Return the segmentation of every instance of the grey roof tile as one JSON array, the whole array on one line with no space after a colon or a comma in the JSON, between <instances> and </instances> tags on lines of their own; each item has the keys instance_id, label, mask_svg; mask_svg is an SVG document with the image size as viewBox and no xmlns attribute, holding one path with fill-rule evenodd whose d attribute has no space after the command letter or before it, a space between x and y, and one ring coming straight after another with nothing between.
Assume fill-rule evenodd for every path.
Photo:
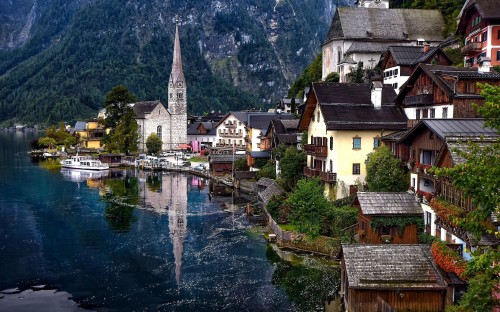
<instances>
[{"instance_id":1,"label":"grey roof tile","mask_svg":"<svg viewBox=\"0 0 500 312\"><path fill-rule=\"evenodd\" d=\"M364 215L423 215L423 211L419 203L415 199L414 195L404 192L358 192L357 197L362 211Z\"/></svg>"}]
</instances>

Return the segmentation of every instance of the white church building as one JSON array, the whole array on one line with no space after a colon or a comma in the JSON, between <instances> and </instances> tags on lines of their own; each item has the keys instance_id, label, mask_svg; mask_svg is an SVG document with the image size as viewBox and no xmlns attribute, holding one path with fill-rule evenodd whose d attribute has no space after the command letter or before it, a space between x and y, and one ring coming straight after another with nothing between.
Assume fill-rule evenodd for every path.
<instances>
[{"instance_id":1,"label":"white church building","mask_svg":"<svg viewBox=\"0 0 500 312\"><path fill-rule=\"evenodd\" d=\"M168 109L158 100L154 101L139 102L132 104L136 121L139 127L139 139L138 146L140 151L146 151L146 140L153 133L157 134L163 143L162 150L169 150L178 149L179 145L187 143L187 108L186 85L183 69L178 28L178 20L176 20L176 29L175 33L172 69L168 83Z\"/></svg>"}]
</instances>

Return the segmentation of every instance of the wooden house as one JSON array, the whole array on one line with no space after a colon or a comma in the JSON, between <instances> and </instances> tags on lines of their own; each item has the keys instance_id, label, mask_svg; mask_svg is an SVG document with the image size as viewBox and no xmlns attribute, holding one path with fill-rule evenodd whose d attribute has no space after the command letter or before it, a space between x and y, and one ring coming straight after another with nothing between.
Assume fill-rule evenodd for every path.
<instances>
[{"instance_id":1,"label":"wooden house","mask_svg":"<svg viewBox=\"0 0 500 312\"><path fill-rule=\"evenodd\" d=\"M491 71L487 65L482 72L476 68L460 68L448 66L420 64L409 78L398 95L395 100L396 106L402 108L408 118L408 126L413 127L420 119L441 119L464 118L476 118L480 117L476 110L473 108L473 104L481 105L484 101L484 97L480 95L481 90L476 83L487 83L500 86L500 73Z\"/></svg>"},{"instance_id":2,"label":"wooden house","mask_svg":"<svg viewBox=\"0 0 500 312\"><path fill-rule=\"evenodd\" d=\"M293 146L297 147L299 143L301 137L301 133L298 129L299 121L298 119L286 120L279 119L275 119L270 122L265 134L264 138L261 138L260 149L263 150L271 150L281 144L288 146Z\"/></svg>"},{"instance_id":3,"label":"wooden house","mask_svg":"<svg viewBox=\"0 0 500 312\"><path fill-rule=\"evenodd\" d=\"M232 175L234 166L234 161L245 158L245 155L236 154L238 155L209 155L209 171L211 176L219 176Z\"/></svg>"},{"instance_id":4,"label":"wooden house","mask_svg":"<svg viewBox=\"0 0 500 312\"><path fill-rule=\"evenodd\" d=\"M429 245L403 244L399 245L393 244L371 245L366 244L342 245L341 262L341 293L343 297L346 311L353 312L380 311L444 311L447 306L453 304L453 287L448 284L445 275L439 271L433 261ZM378 309L382 306L386 309Z\"/></svg>"},{"instance_id":5,"label":"wooden house","mask_svg":"<svg viewBox=\"0 0 500 312\"><path fill-rule=\"evenodd\" d=\"M359 243L365 243L378 244L382 243L405 244L414 244L418 243L418 224L423 224L423 218L424 214L422 208L413 195L405 192L358 192L354 205L359 208L358 219L358 227ZM415 221L411 224L408 224L401 228L398 227L398 222L391 223L390 220L396 220L402 218Z\"/></svg>"}]
</instances>

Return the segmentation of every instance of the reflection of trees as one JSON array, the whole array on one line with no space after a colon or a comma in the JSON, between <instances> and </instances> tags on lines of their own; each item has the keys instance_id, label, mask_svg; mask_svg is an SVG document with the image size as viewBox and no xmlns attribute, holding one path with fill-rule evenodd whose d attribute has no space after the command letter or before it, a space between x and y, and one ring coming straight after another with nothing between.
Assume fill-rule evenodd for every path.
<instances>
[{"instance_id":1,"label":"reflection of trees","mask_svg":"<svg viewBox=\"0 0 500 312\"><path fill-rule=\"evenodd\" d=\"M156 174L152 174L147 176L146 181L147 185L149 190L153 192L159 192L161 189L161 175Z\"/></svg>"},{"instance_id":2,"label":"reflection of trees","mask_svg":"<svg viewBox=\"0 0 500 312\"><path fill-rule=\"evenodd\" d=\"M111 228L116 231L125 232L129 230L131 226L131 223L135 221L133 214L134 208L139 202L139 194L138 179L135 177L126 177L123 179L112 179L104 180L104 183L107 189L104 199L106 201L105 216Z\"/></svg>"},{"instance_id":3,"label":"reflection of trees","mask_svg":"<svg viewBox=\"0 0 500 312\"><path fill-rule=\"evenodd\" d=\"M330 297L337 292L340 278L338 268L327 264L320 264L318 259L318 265L307 264L308 265L284 261L277 254L269 244L266 254L269 261L274 264L276 269L273 274L272 283L283 289L298 311L323 311L325 302Z\"/></svg>"}]
</instances>

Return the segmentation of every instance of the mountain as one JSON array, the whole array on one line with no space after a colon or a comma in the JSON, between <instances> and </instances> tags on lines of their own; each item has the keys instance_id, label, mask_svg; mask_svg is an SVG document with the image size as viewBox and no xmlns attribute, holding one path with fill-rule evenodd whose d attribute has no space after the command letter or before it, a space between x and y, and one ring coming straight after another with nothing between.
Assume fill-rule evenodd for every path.
<instances>
[{"instance_id":1,"label":"mountain","mask_svg":"<svg viewBox=\"0 0 500 312\"><path fill-rule=\"evenodd\" d=\"M62 120L71 121L92 117L102 105L105 94L115 85L123 84L141 100L159 99L166 104L166 84L171 68L175 16L179 15L182 54L185 74L188 84L188 109L190 114L199 114L213 110L229 111L250 108L268 108L286 94L287 88L319 51L331 21L336 1L327 0L112 0L5 0L0 5L0 123L22 122L29 123L54 123ZM344 0L339 5L352 4L353 0Z\"/></svg>"}]
</instances>

